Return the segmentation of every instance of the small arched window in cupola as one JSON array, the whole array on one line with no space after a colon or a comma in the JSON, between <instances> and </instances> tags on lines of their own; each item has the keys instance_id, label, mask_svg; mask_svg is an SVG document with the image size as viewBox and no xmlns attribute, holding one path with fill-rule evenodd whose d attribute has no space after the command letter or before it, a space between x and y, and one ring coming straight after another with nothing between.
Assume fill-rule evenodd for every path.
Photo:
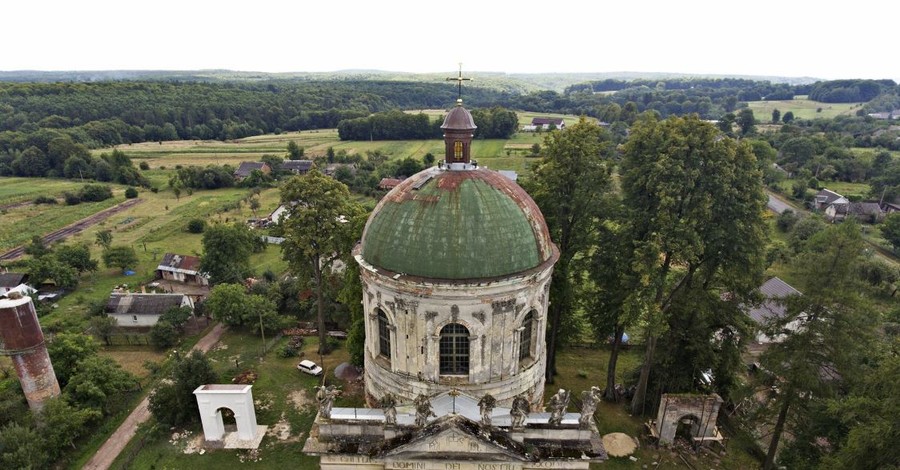
<instances>
[{"instance_id":1,"label":"small arched window in cupola","mask_svg":"<svg viewBox=\"0 0 900 470\"><path fill-rule=\"evenodd\" d=\"M454 142L454 159L457 161L461 161L464 157L464 153L463 149L464 145L462 141L458 140Z\"/></svg>"}]
</instances>

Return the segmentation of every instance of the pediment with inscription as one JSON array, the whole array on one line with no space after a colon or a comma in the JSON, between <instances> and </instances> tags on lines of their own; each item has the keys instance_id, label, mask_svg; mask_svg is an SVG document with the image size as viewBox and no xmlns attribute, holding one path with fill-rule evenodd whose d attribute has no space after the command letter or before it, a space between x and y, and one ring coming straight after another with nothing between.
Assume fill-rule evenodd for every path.
<instances>
[{"instance_id":1,"label":"pediment with inscription","mask_svg":"<svg viewBox=\"0 0 900 470\"><path fill-rule=\"evenodd\" d=\"M408 439L396 439L386 442L382 448L381 457L392 460L420 459L439 460L468 460L491 461L530 461L534 459L527 453L523 445L510 439L505 432L483 428L478 424L460 415L452 415L436 420Z\"/></svg>"}]
</instances>

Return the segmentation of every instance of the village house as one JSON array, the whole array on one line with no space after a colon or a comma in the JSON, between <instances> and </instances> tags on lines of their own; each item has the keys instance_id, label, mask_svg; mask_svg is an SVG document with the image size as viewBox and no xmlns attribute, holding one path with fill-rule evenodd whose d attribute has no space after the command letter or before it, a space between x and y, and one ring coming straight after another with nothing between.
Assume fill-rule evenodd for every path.
<instances>
[{"instance_id":1,"label":"village house","mask_svg":"<svg viewBox=\"0 0 900 470\"><path fill-rule=\"evenodd\" d=\"M877 223L884 219L885 214L880 205L875 202L856 202L854 203L831 203L824 211L826 219L831 222L840 222L849 217L853 217L861 222L868 223Z\"/></svg>"},{"instance_id":2,"label":"village house","mask_svg":"<svg viewBox=\"0 0 900 470\"><path fill-rule=\"evenodd\" d=\"M522 130L528 132L534 132L539 129L545 131L550 130L552 125L554 129L561 130L565 128L565 121L561 118L557 118L537 117L532 119L531 125L523 126Z\"/></svg>"},{"instance_id":3,"label":"village house","mask_svg":"<svg viewBox=\"0 0 900 470\"><path fill-rule=\"evenodd\" d=\"M759 291L763 298L761 303L746 309L749 317L760 327L764 326L767 322L778 320L784 317L786 313L785 299L791 296L798 295L802 295L802 293L784 281L777 277L773 277L760 286ZM758 330L755 340L757 344L763 344L770 343L777 340L777 338L770 338Z\"/></svg>"},{"instance_id":4,"label":"village house","mask_svg":"<svg viewBox=\"0 0 900 470\"><path fill-rule=\"evenodd\" d=\"M239 182L249 177L254 170L258 170L267 175L271 173L271 168L266 162L241 162L239 166L235 171L233 175L236 181Z\"/></svg>"},{"instance_id":5,"label":"village house","mask_svg":"<svg viewBox=\"0 0 900 470\"><path fill-rule=\"evenodd\" d=\"M193 284L203 286L209 286L209 280L207 275L199 271L200 267L200 259L194 256L166 253L157 267L156 273L157 278L189 284Z\"/></svg>"},{"instance_id":6,"label":"village house","mask_svg":"<svg viewBox=\"0 0 900 470\"><path fill-rule=\"evenodd\" d=\"M832 204L846 204L850 202L847 198L833 191L827 189L823 189L816 194L814 202L815 206L815 210L819 211L823 210Z\"/></svg>"},{"instance_id":7,"label":"village house","mask_svg":"<svg viewBox=\"0 0 900 470\"><path fill-rule=\"evenodd\" d=\"M869 113L868 116L876 119L883 120L900 119L900 109L896 109L889 112L885 112Z\"/></svg>"},{"instance_id":8,"label":"village house","mask_svg":"<svg viewBox=\"0 0 900 470\"><path fill-rule=\"evenodd\" d=\"M29 276L24 273L4 272L0 274L0 296L4 296L13 291L18 291L24 295L28 295L36 290L27 284Z\"/></svg>"},{"instance_id":9,"label":"village house","mask_svg":"<svg viewBox=\"0 0 900 470\"><path fill-rule=\"evenodd\" d=\"M379 183L378 188L382 190L388 190L392 189L401 183L404 179L392 178L383 178Z\"/></svg>"},{"instance_id":10,"label":"village house","mask_svg":"<svg viewBox=\"0 0 900 470\"><path fill-rule=\"evenodd\" d=\"M184 294L171 294L167 293L157 294L135 293L125 293L113 292L110 297L105 308L107 315L115 319L120 327L147 327L155 325L163 313L174 307L187 307L193 310L194 304L189 296Z\"/></svg>"},{"instance_id":11,"label":"village house","mask_svg":"<svg viewBox=\"0 0 900 470\"><path fill-rule=\"evenodd\" d=\"M310 160L287 160L281 163L281 169L282 171L300 175L306 174L312 167L314 163Z\"/></svg>"}]
</instances>

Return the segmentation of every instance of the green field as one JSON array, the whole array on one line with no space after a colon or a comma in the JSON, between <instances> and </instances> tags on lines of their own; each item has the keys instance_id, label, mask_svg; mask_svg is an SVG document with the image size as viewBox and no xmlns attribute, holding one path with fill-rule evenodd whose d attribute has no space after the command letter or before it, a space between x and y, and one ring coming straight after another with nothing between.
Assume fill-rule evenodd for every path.
<instances>
[{"instance_id":1,"label":"green field","mask_svg":"<svg viewBox=\"0 0 900 470\"><path fill-rule=\"evenodd\" d=\"M29 201L40 195L55 196L60 196L67 191L75 192L85 184L81 182L60 179L38 178L8 177L0 177L0 206L21 202Z\"/></svg>"},{"instance_id":2,"label":"green field","mask_svg":"<svg viewBox=\"0 0 900 470\"><path fill-rule=\"evenodd\" d=\"M146 162L152 170L161 170L163 174L152 171L146 174L156 186L164 185L175 166L222 164L237 166L243 161L257 161L265 154L285 157L288 142L293 141L303 148L305 158L325 157L329 146L336 152L344 151L350 154L380 151L392 158L410 158L420 159L429 152L440 159L444 152L444 143L441 139L390 141L341 141L335 129L317 130L258 136L224 142L216 141L186 141L148 142L115 147L133 159L136 164ZM491 168L527 172L529 161L524 158L530 154L534 143L542 144L546 133L517 133L509 139L480 139L473 142L473 156L481 164ZM570 125L578 121L578 116L555 114L543 114L519 112L520 126L529 123L533 117L561 117ZM439 118L446 112L442 110L419 110L435 118ZM109 148L92 151L96 155L109 152Z\"/></svg>"},{"instance_id":3,"label":"green field","mask_svg":"<svg viewBox=\"0 0 900 470\"><path fill-rule=\"evenodd\" d=\"M156 266L166 252L196 255L200 253L202 234L190 234L184 229L191 218L201 218L209 223L245 220L255 216L245 203L239 208L233 207L236 202L248 196L249 190L240 188L228 188L211 191L197 191L193 195L177 198L169 191L153 192L141 189L139 197L145 201L67 239L65 243L87 243L91 248L93 259L100 259L101 249L93 243L99 230L111 230L113 234L113 245L127 245L135 248L139 260L134 276L125 276L121 271L101 266L97 272L83 275L76 291L60 300L57 308L42 318L42 326L52 331L80 329L86 325L87 319L84 314L92 303L104 300L116 285L127 284L134 286L153 279ZM33 206L11 209L4 216L5 223L0 229L0 237L8 248L28 241L32 234L46 234L123 200L116 198L100 203L85 203L75 206ZM250 262L261 273L267 269L279 273L287 269L279 247L271 245L262 253L253 255ZM279 205L278 189L272 188L261 192L259 215L266 215Z\"/></svg>"},{"instance_id":4,"label":"green field","mask_svg":"<svg viewBox=\"0 0 900 470\"><path fill-rule=\"evenodd\" d=\"M778 109L783 117L787 111L793 112L795 118L801 119L832 118L841 115L855 115L856 111L864 103L824 103L806 99L805 95L799 95L792 100L770 101L752 101L747 103L749 108L753 111L756 120L764 124L770 122L773 110Z\"/></svg>"},{"instance_id":5,"label":"green field","mask_svg":"<svg viewBox=\"0 0 900 470\"><path fill-rule=\"evenodd\" d=\"M74 206L68 206L64 204L46 205L46 204L17 207L5 210L2 216L4 224L0 224L0 253L27 243L36 235L42 236L124 201L124 197L119 196L99 202L82 203ZM0 185L4 185L6 178L0 178Z\"/></svg>"}]
</instances>

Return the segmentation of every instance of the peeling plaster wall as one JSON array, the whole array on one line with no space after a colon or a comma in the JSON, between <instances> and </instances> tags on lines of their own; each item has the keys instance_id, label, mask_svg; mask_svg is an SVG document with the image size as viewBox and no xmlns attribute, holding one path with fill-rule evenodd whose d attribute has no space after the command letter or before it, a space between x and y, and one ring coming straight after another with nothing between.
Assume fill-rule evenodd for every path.
<instances>
[{"instance_id":1,"label":"peeling plaster wall","mask_svg":"<svg viewBox=\"0 0 900 470\"><path fill-rule=\"evenodd\" d=\"M361 269L366 338L365 351L366 397L371 403L389 392L398 397L400 402L411 401L420 393L432 395L455 388L475 397L489 392L504 406L509 406L514 396L523 392L529 393L533 404L539 405L542 399L546 364L544 339L547 323L548 290L552 268L552 262L527 273L482 283L442 282L435 280L396 278L383 274L357 256ZM440 376L439 371L439 334L444 325L457 322L467 328L470 335L470 363L468 376ZM519 361L520 333L523 318L529 311L533 311L531 358ZM379 355L378 309L384 312L390 325L391 359Z\"/></svg>"}]
</instances>

